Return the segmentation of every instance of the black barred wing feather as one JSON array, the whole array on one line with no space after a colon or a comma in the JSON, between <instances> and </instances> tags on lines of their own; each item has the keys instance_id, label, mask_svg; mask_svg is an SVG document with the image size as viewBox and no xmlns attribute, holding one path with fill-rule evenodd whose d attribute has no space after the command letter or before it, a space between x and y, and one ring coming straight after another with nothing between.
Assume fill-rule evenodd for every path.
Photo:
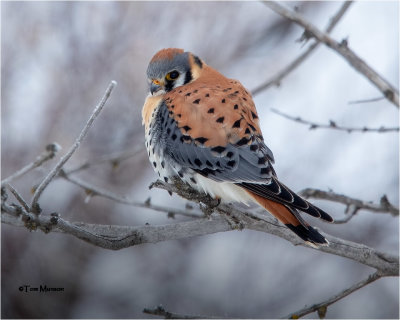
<instances>
[{"instance_id":1,"label":"black barred wing feather","mask_svg":"<svg viewBox=\"0 0 400 320\"><path fill-rule=\"evenodd\" d=\"M260 136L256 134L250 135L246 144L238 143L228 143L223 146L207 146L197 139L190 135L190 130L184 127L179 127L177 123L163 102L158 109L152 132L152 142L157 151L172 162L178 164L181 169L191 169L202 175L219 182L230 182L235 183L256 194L282 204L288 207L298 209L311 215L327 221L333 221L331 216L302 198L278 181L272 165L273 157L271 150L267 147Z\"/></svg>"},{"instance_id":2,"label":"black barred wing feather","mask_svg":"<svg viewBox=\"0 0 400 320\"><path fill-rule=\"evenodd\" d=\"M164 157L168 158L180 165L183 169L189 168L207 177L216 181L226 181L238 183L245 182L250 182L269 183L274 173L271 163L273 159L272 153L264 143L259 138L254 135L250 139L248 144L242 145L237 145L229 143L223 146L206 146L191 136L184 127L180 128L174 118L170 116L168 108L162 103L159 108L152 129L152 143L159 153L163 153Z\"/></svg>"},{"instance_id":3,"label":"black barred wing feather","mask_svg":"<svg viewBox=\"0 0 400 320\"><path fill-rule=\"evenodd\" d=\"M271 178L271 183L267 184L260 184L244 182L239 184L246 189L251 191L260 196L264 197L282 204L288 207L294 208L298 209L315 217L317 217L329 222L333 222L333 218L327 213L321 209L313 205L306 200L302 198L283 184L275 177Z\"/></svg>"}]
</instances>

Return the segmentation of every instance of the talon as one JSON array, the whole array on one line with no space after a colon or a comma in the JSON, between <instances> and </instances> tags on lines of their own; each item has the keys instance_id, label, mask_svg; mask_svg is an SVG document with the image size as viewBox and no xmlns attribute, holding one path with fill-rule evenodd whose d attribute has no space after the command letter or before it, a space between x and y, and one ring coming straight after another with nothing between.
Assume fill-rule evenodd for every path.
<instances>
[{"instance_id":1,"label":"talon","mask_svg":"<svg viewBox=\"0 0 400 320\"><path fill-rule=\"evenodd\" d=\"M211 198L211 202L210 200L208 204L207 202L207 204L210 208L215 209L221 204L221 198L219 197L214 197L216 198Z\"/></svg>"}]
</instances>

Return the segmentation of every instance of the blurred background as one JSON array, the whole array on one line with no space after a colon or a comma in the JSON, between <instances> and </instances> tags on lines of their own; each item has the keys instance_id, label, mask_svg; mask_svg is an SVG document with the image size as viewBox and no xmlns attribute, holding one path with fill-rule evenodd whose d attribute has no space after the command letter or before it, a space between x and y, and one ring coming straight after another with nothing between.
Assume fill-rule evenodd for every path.
<instances>
[{"instance_id":1,"label":"blurred background","mask_svg":"<svg viewBox=\"0 0 400 320\"><path fill-rule=\"evenodd\" d=\"M12 183L27 200L31 198L31 188L38 184L74 141L111 80L116 80L118 84L105 108L79 150L67 164L67 169L112 153L143 150L115 166L106 162L75 174L82 180L138 201L151 197L152 203L184 209L187 201L160 190L148 190L148 185L157 178L144 151L144 130L141 124L141 110L147 91L145 71L153 54L164 47L178 47L195 53L207 63L229 77L239 79L250 91L280 70L309 46L296 42L304 30L283 19L258 2L2 2L1 121L1 171L3 179L35 159L49 143L55 141L63 147L57 158ZM286 241L268 234L245 230L133 247L114 252L95 247L67 235L53 233L45 234L3 224L1 230L2 247L1 316L8 318L148 318L141 310L162 304L167 310L184 314L196 314L235 318L276 318L328 298L372 273L372 269L349 260L302 247L295 247ZM327 123L331 119L342 125L358 127L398 126L398 109L385 100L349 105L350 101L379 97L381 93L334 52L322 46L277 87L273 87L255 96L265 140L274 153L278 177L295 191L308 187L330 190L375 203L385 194L396 206L399 201L399 138L397 133L349 133L323 129L310 131L307 126L292 122L272 112L271 108L313 121ZM398 88L399 78L399 2L355 2L331 34L338 40L347 39L350 47L380 74ZM56 179L45 191L40 202L45 213L58 212L66 220L105 224L134 225L175 223L187 219L182 217L168 218L166 214L120 204L97 196L85 203L86 192L64 180ZM328 318L399 318L399 278L385 278L362 289L328 308ZM333 235L364 244L391 254L397 254L399 249L399 220L389 215L360 211L348 224L330 225L309 219L312 224ZM288 7L295 7L319 28L324 28L343 3L339 2L285 2ZM21 285L63 287L63 293L24 293L17 290ZM322 201L313 201L338 219L344 216L344 206Z\"/></svg>"}]
</instances>

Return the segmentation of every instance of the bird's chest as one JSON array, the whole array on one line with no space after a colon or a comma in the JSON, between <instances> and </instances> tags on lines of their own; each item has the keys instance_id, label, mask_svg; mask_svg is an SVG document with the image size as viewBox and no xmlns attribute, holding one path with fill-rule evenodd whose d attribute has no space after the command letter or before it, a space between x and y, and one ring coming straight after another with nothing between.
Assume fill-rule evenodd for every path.
<instances>
[{"instance_id":1,"label":"bird's chest","mask_svg":"<svg viewBox=\"0 0 400 320\"><path fill-rule=\"evenodd\" d=\"M174 140L174 131L178 137L178 133L176 130L176 125L173 119L169 117L168 113L169 112L162 108L157 108L151 115L145 130L145 144L150 162L153 168L158 175L160 179L166 182L171 182L171 177L176 177L192 185L197 183L194 177L198 175L195 171L190 168L183 166L175 160L172 143Z\"/></svg>"},{"instance_id":2,"label":"bird's chest","mask_svg":"<svg viewBox=\"0 0 400 320\"><path fill-rule=\"evenodd\" d=\"M174 144L170 141L180 141L181 134L176 129L176 125L168 114L168 110L161 108L157 108L149 116L149 120L145 129L145 142L150 162L153 168L158 175L160 179L168 183L173 177L177 177L199 191L207 193L213 197L218 197L225 201L232 201L247 202L248 195L240 191L238 187L231 183L220 183L204 177L188 166L175 160L178 155L174 155L173 148ZM176 133L176 139L173 138ZM183 141L177 143L186 143Z\"/></svg>"},{"instance_id":3,"label":"bird's chest","mask_svg":"<svg viewBox=\"0 0 400 320\"><path fill-rule=\"evenodd\" d=\"M145 144L150 162L155 172L158 174L159 178L166 182L170 182L169 179L175 175L169 159L166 156L165 148L165 144L162 140L163 133L163 129L160 124L155 121L155 119L151 119L150 124L145 131Z\"/></svg>"}]
</instances>

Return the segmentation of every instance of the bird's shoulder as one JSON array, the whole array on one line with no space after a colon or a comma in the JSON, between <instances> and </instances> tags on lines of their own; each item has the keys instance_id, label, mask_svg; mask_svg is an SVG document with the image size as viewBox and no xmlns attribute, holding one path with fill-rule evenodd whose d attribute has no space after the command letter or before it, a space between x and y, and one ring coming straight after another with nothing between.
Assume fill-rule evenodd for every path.
<instances>
[{"instance_id":1,"label":"bird's shoulder","mask_svg":"<svg viewBox=\"0 0 400 320\"><path fill-rule=\"evenodd\" d=\"M205 66L200 77L190 83L177 88L165 95L163 101L168 109L170 116L174 118L178 126L184 133L189 135L194 139L204 141L204 145L208 147L239 143L239 145L247 144L251 141L251 137L256 135L262 138L257 112L252 98L250 94L238 80L233 79L229 79L210 67Z\"/></svg>"}]
</instances>

